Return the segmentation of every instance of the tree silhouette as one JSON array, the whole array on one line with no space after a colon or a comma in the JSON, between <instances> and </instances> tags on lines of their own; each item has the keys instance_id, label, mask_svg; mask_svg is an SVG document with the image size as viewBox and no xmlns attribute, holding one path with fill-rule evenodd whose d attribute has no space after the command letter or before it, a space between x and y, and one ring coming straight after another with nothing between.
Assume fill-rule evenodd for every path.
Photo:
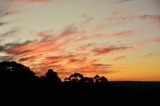
<instances>
[{"instance_id":1,"label":"tree silhouette","mask_svg":"<svg viewBox=\"0 0 160 106\"><path fill-rule=\"evenodd\" d=\"M1 84L0 91L0 97L3 96L3 98L8 97L12 97L12 99L7 98L6 102L7 101L11 101L9 100L16 101L18 98L18 96L24 97L24 98L30 95L34 96L32 95L37 91L35 91L38 87L37 83L38 77L35 76L34 72L31 71L30 68L23 65L19 63L13 62L15 61L9 62L10 61L6 61L4 62L0 62L0 86Z\"/></svg>"},{"instance_id":2,"label":"tree silhouette","mask_svg":"<svg viewBox=\"0 0 160 106\"><path fill-rule=\"evenodd\" d=\"M97 83L108 83L108 79L103 76L101 77L98 75L97 75L93 77L94 82Z\"/></svg>"},{"instance_id":3,"label":"tree silhouette","mask_svg":"<svg viewBox=\"0 0 160 106\"><path fill-rule=\"evenodd\" d=\"M47 80L54 84L62 82L61 81L61 80L58 76L58 74L51 69L49 69L47 73L45 75Z\"/></svg>"},{"instance_id":4,"label":"tree silhouette","mask_svg":"<svg viewBox=\"0 0 160 106\"><path fill-rule=\"evenodd\" d=\"M77 73L71 74L67 79L66 77L64 82L59 78L57 73L51 69L48 70L45 75L44 75L40 77L35 76L34 72L31 71L30 68L23 65L19 63L17 63L13 61L11 62L6 61L4 62L0 62L0 105L5 106L13 106L11 105L19 106L18 103L21 106L47 106L51 105L55 103L62 103L58 101L61 100L61 101L65 100L72 101L76 100L77 103L86 103L86 102L90 103L94 102L101 103L107 103L106 105L110 105L109 103L111 103L111 105L117 106L121 106L120 102L124 106L122 102L125 100L131 102L128 104L135 102L135 98L136 100L140 100L142 101L141 98L145 98L145 102L143 102L143 106L147 99L147 101L151 101L152 105L154 102L156 98L152 98L155 97L159 96L160 92L159 87L158 88L157 84L155 88L150 87L147 89L143 88L146 90L140 89L139 91L138 87L137 87L133 89L129 87L122 87L118 85L118 87L113 86L108 81L104 76L100 77L101 76L97 75L93 77L86 77L79 73ZM116 100L118 104L113 104ZM152 90L152 92L147 92ZM4 103L5 105L1 104Z\"/></svg>"},{"instance_id":5,"label":"tree silhouette","mask_svg":"<svg viewBox=\"0 0 160 106\"><path fill-rule=\"evenodd\" d=\"M108 79L103 76L100 78L101 82L102 83L108 83Z\"/></svg>"},{"instance_id":6,"label":"tree silhouette","mask_svg":"<svg viewBox=\"0 0 160 106\"><path fill-rule=\"evenodd\" d=\"M84 77L82 80L82 82L87 83L93 83L94 81L92 77Z\"/></svg>"},{"instance_id":7,"label":"tree silhouette","mask_svg":"<svg viewBox=\"0 0 160 106\"><path fill-rule=\"evenodd\" d=\"M68 79L69 81L76 82L82 81L83 77L84 78L82 74L78 73L73 73L75 74L71 74Z\"/></svg>"},{"instance_id":8,"label":"tree silhouette","mask_svg":"<svg viewBox=\"0 0 160 106\"><path fill-rule=\"evenodd\" d=\"M5 62L1 62L0 65L0 78L9 78L7 77L14 79L30 79L34 77L35 76L34 72L31 71L30 68L23 65L19 63L17 63L14 61L10 62L6 61Z\"/></svg>"},{"instance_id":9,"label":"tree silhouette","mask_svg":"<svg viewBox=\"0 0 160 106\"><path fill-rule=\"evenodd\" d=\"M101 77L98 75L97 75L93 77L94 82L97 83L101 82Z\"/></svg>"}]
</instances>

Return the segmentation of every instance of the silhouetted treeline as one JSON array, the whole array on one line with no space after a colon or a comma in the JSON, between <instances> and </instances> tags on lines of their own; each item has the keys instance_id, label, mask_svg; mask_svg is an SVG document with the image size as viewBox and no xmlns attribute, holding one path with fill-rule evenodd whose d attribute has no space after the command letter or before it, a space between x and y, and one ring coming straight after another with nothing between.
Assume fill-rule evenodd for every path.
<instances>
[{"instance_id":1,"label":"silhouetted treeline","mask_svg":"<svg viewBox=\"0 0 160 106\"><path fill-rule=\"evenodd\" d=\"M151 85L154 87L147 87L145 86L139 87L138 83L134 85L138 85L138 87L122 86L120 86L124 84L117 85L117 83L111 82L108 81L105 77L97 75L93 77L86 77L79 73L74 73L72 74L63 81L59 78L57 73L51 69L48 70L44 76L38 77L36 76L34 72L30 70L30 68L16 62L12 61L13 62L0 62L0 106L14 106L12 105L21 106L44 106L63 105L61 104L70 105L75 105L79 104L84 105L87 103L92 104L96 103L101 104L105 104L111 106L116 106L131 105L129 106L159 103L157 100L156 96L160 96L160 83L156 83L155 87L153 83L149 84L149 86ZM72 103L77 103L75 104Z\"/></svg>"}]
</instances>

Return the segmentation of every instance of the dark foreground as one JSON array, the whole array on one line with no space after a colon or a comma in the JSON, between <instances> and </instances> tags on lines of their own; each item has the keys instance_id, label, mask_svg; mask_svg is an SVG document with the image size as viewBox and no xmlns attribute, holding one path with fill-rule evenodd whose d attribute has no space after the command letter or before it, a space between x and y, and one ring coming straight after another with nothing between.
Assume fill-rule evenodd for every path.
<instances>
[{"instance_id":1,"label":"dark foreground","mask_svg":"<svg viewBox=\"0 0 160 106\"><path fill-rule=\"evenodd\" d=\"M35 76L35 75L29 68L15 62L1 62L0 65L0 106L57 106L62 105L69 106L74 105L79 105L83 106L88 105L96 105L101 106L99 105L110 106L160 106L160 82L122 82L118 81L114 82L109 81L104 77L96 76L92 78L86 77L79 73L75 73L71 75L63 81L58 77L57 73L52 70L48 70L45 76L39 77Z\"/></svg>"},{"instance_id":2,"label":"dark foreground","mask_svg":"<svg viewBox=\"0 0 160 106\"><path fill-rule=\"evenodd\" d=\"M80 84L82 85L64 83L60 86L56 88L48 88L45 86L39 86L38 88L31 86L26 89L22 87L18 88L14 87L8 88L3 89L3 92L1 89L1 99L0 106L30 106L43 106L66 105L83 105L87 104L92 105L96 104L108 106L143 106L147 105L154 106L159 106L160 104L159 100L160 96L160 82L114 82L110 84L113 86L98 85Z\"/></svg>"}]
</instances>

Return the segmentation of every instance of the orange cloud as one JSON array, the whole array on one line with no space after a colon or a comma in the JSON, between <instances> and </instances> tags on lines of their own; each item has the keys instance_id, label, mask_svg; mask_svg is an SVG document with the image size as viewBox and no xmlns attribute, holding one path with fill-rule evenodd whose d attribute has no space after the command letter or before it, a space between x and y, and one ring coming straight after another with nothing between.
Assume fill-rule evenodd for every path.
<instances>
[{"instance_id":1,"label":"orange cloud","mask_svg":"<svg viewBox=\"0 0 160 106\"><path fill-rule=\"evenodd\" d=\"M67 64L69 65L82 66L85 64L87 64L88 60L87 58L78 59L73 58L69 59L69 60Z\"/></svg>"},{"instance_id":2,"label":"orange cloud","mask_svg":"<svg viewBox=\"0 0 160 106\"><path fill-rule=\"evenodd\" d=\"M43 54L50 52L62 52L61 49L61 48L65 47L71 43L72 39L67 40L67 39L72 37L73 35L77 33L77 32L72 29L69 27L67 27L59 36L46 33L40 32L42 33L38 33L38 36L44 37L43 38L41 41L37 42L28 42L22 45L18 45L13 48L10 49L9 52L10 53L14 55L19 55L20 57L30 55L30 54L45 53ZM46 36L49 37L51 38L49 39L47 39ZM60 43L58 42L63 41Z\"/></svg>"},{"instance_id":3,"label":"orange cloud","mask_svg":"<svg viewBox=\"0 0 160 106\"><path fill-rule=\"evenodd\" d=\"M114 61L120 60L125 58L125 56L117 56L112 59Z\"/></svg>"},{"instance_id":4,"label":"orange cloud","mask_svg":"<svg viewBox=\"0 0 160 106\"><path fill-rule=\"evenodd\" d=\"M71 73L76 72L81 72L85 74L90 74L88 73L93 74L105 74L111 72L109 70L112 65L100 64L88 64L90 65L86 65L82 67L74 69L75 70L71 70Z\"/></svg>"},{"instance_id":5,"label":"orange cloud","mask_svg":"<svg viewBox=\"0 0 160 106\"><path fill-rule=\"evenodd\" d=\"M90 44L82 46L78 46L76 50L76 52L72 52L72 54L68 54L66 51L66 47L72 47L73 44L79 43L83 41L88 40L94 39L99 37L97 35L93 36L93 38L91 36L83 38L78 38L78 39L71 36L77 33L78 32L70 30L70 28L65 30L58 36L54 36L50 35L47 33L39 33L40 36L52 36L50 40L43 37L42 41L26 42L25 43L13 47L8 50L8 53L16 56L20 62L21 62L30 66L33 71L35 71L40 74L41 73L42 74L46 72L49 68L55 69L56 71L64 74L63 72L67 73L71 73L79 71L82 72L86 73L90 73L89 69L90 70L95 71L97 73L104 73L108 72L108 71L110 67L107 65L102 64L102 63L97 60L93 60L88 57L92 56L89 54L93 54L97 56L102 56L111 53L129 50L131 48L129 47L118 47L114 46L103 48L94 48L97 46L94 44ZM72 39L67 40L65 40L69 38L68 37ZM34 65L36 62L36 66ZM43 71L43 72L40 71L44 70Z\"/></svg>"},{"instance_id":6,"label":"orange cloud","mask_svg":"<svg viewBox=\"0 0 160 106\"><path fill-rule=\"evenodd\" d=\"M60 56L56 56L44 57L46 58L42 61L45 63L48 63L55 64L65 61L69 61L69 59L71 59L75 57L74 55L58 55Z\"/></svg>"},{"instance_id":7,"label":"orange cloud","mask_svg":"<svg viewBox=\"0 0 160 106\"><path fill-rule=\"evenodd\" d=\"M90 57L94 55L97 56L103 56L109 53L119 52L122 51L126 51L130 49L130 47L125 47L117 46L119 47L113 46L104 48L104 47L95 48L99 45L94 44L90 44L80 45L75 46L74 50L69 51L68 53L68 49L73 47L73 45L77 44L82 43L85 41L89 41L97 39L106 38L107 38L114 35L98 35L100 34L91 35L83 37L76 36L77 34L81 34L82 32L80 31L75 27L71 25L71 26L66 27L59 35L52 34L52 31L39 32L37 36L37 37L41 38L41 40L29 41L19 44L15 44L14 46L10 46L8 50L7 49L7 53L12 55L15 57L14 59L28 66L30 66L32 70L36 72L40 75L44 74L49 68L55 69L58 73L60 73L64 75L66 73L71 73L79 71L81 72L88 73L89 75L90 71L88 70L94 71L98 74L99 73L105 73L109 71L110 66L106 65L97 60ZM125 32L128 33L130 32Z\"/></svg>"}]
</instances>

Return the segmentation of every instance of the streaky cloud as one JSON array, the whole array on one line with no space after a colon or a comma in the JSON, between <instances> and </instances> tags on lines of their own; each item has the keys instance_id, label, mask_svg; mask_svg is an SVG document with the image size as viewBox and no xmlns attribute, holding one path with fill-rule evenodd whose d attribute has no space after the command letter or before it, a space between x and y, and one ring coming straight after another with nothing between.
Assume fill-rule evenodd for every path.
<instances>
[{"instance_id":1,"label":"streaky cloud","mask_svg":"<svg viewBox=\"0 0 160 106\"><path fill-rule=\"evenodd\" d=\"M160 52L149 52L151 53L147 53L143 56L144 58L149 57L155 57L160 56Z\"/></svg>"},{"instance_id":2,"label":"streaky cloud","mask_svg":"<svg viewBox=\"0 0 160 106\"><path fill-rule=\"evenodd\" d=\"M93 50L91 51L93 52L95 56L104 55L115 52L117 52L127 51L133 48L131 47L125 47L121 46L123 47L119 46L115 47L117 46L111 46L111 47L97 48L96 48Z\"/></svg>"},{"instance_id":3,"label":"streaky cloud","mask_svg":"<svg viewBox=\"0 0 160 106\"><path fill-rule=\"evenodd\" d=\"M31 61L32 61L36 59L36 56L31 56L27 57L21 58L18 60L21 62L28 61L26 62Z\"/></svg>"},{"instance_id":4,"label":"streaky cloud","mask_svg":"<svg viewBox=\"0 0 160 106\"><path fill-rule=\"evenodd\" d=\"M133 0L110 0L114 3L121 3L131 1Z\"/></svg>"},{"instance_id":5,"label":"streaky cloud","mask_svg":"<svg viewBox=\"0 0 160 106\"><path fill-rule=\"evenodd\" d=\"M14 1L20 2L33 3L47 3L51 0L16 0Z\"/></svg>"},{"instance_id":6,"label":"streaky cloud","mask_svg":"<svg viewBox=\"0 0 160 106\"><path fill-rule=\"evenodd\" d=\"M11 37L18 33L19 31L19 29L18 28L14 28L4 33L0 34L0 37L3 37L1 38L6 37Z\"/></svg>"},{"instance_id":7,"label":"streaky cloud","mask_svg":"<svg viewBox=\"0 0 160 106\"><path fill-rule=\"evenodd\" d=\"M115 57L111 60L116 61L121 60L125 58L125 56L117 56Z\"/></svg>"}]
</instances>

